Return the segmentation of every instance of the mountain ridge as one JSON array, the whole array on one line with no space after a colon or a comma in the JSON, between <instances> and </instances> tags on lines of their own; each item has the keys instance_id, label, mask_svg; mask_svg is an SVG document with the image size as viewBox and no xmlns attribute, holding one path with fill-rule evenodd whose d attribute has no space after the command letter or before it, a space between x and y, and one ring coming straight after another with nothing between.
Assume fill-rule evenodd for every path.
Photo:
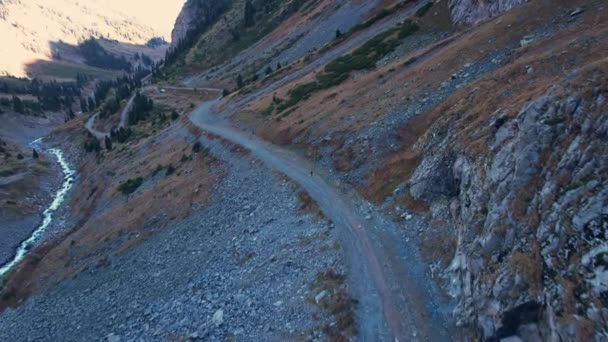
<instances>
[{"instance_id":1,"label":"mountain ridge","mask_svg":"<svg viewBox=\"0 0 608 342\"><path fill-rule=\"evenodd\" d=\"M128 8L123 6L119 1L96 2L84 4L80 2L71 0L54 0L50 1L36 0L29 1L15 0L4 0L0 5L0 29L5 40L0 48L3 57L0 63L0 74L19 76L26 76L26 64L39 60L51 60L55 53L51 44L62 42L73 45L92 37L97 38L103 37L118 40L123 42L143 45L155 37L169 37L168 29L165 24L160 25L151 20L143 20L138 16L129 15L128 11L137 8L137 4L144 6L142 2L131 3ZM173 11L176 15L180 1L175 0L166 2L157 10L165 12L170 16Z\"/></svg>"}]
</instances>

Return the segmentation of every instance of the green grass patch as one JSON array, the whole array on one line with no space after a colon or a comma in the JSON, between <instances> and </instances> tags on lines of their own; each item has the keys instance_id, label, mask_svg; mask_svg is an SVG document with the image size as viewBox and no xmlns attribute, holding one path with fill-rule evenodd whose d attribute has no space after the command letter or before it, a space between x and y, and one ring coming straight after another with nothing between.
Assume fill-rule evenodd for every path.
<instances>
[{"instance_id":1,"label":"green grass patch","mask_svg":"<svg viewBox=\"0 0 608 342\"><path fill-rule=\"evenodd\" d=\"M300 85L292 89L288 92L289 98L277 108L279 112L291 107L308 98L317 90L327 89L340 84L349 78L352 72L356 71L373 69L378 61L396 49L402 39L416 32L419 28L417 24L408 20L403 23L381 33L368 41L353 52L337 58L333 60L325 66L324 71L318 74L315 81Z\"/></svg>"},{"instance_id":2,"label":"green grass patch","mask_svg":"<svg viewBox=\"0 0 608 342\"><path fill-rule=\"evenodd\" d=\"M298 86L288 91L289 98L285 102L278 106L278 110L281 111L293 106L302 100L310 97L315 91L319 89L319 84L315 81L307 83Z\"/></svg>"},{"instance_id":3,"label":"green grass patch","mask_svg":"<svg viewBox=\"0 0 608 342\"><path fill-rule=\"evenodd\" d=\"M274 112L275 108L274 102L265 109L263 113L265 116L269 116L270 115Z\"/></svg>"},{"instance_id":4,"label":"green grass patch","mask_svg":"<svg viewBox=\"0 0 608 342\"><path fill-rule=\"evenodd\" d=\"M407 20L399 27L398 36L399 39L403 39L413 34L419 30L419 26L414 22L409 20Z\"/></svg>"},{"instance_id":5,"label":"green grass patch","mask_svg":"<svg viewBox=\"0 0 608 342\"><path fill-rule=\"evenodd\" d=\"M114 70L107 70L89 66L83 65L46 62L41 62L36 73L47 76L64 79L76 79L77 74L83 74L93 78L108 79L114 79L122 75L122 72Z\"/></svg>"},{"instance_id":6,"label":"green grass patch","mask_svg":"<svg viewBox=\"0 0 608 342\"><path fill-rule=\"evenodd\" d=\"M4 169L0 170L0 177L7 177L11 176L15 174L15 170L13 169Z\"/></svg>"},{"instance_id":7,"label":"green grass patch","mask_svg":"<svg viewBox=\"0 0 608 342\"><path fill-rule=\"evenodd\" d=\"M346 36L349 36L354 33L370 27L377 22L391 15L404 8L411 2L411 0L405 0L389 8L384 8L378 13L374 16L363 23L355 26L347 32Z\"/></svg>"}]
</instances>

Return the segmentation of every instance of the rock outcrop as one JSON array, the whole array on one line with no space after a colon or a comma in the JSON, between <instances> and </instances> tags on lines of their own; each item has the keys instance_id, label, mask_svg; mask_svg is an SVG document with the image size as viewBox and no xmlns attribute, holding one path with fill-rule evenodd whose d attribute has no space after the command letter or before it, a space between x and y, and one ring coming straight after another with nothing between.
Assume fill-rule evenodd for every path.
<instances>
[{"instance_id":1,"label":"rock outcrop","mask_svg":"<svg viewBox=\"0 0 608 342\"><path fill-rule=\"evenodd\" d=\"M446 218L457 231L458 247L454 259L444 274L452 293L460 301L454 313L460 325L472 327L483 340L496 340L516 336L528 341L555 340L604 340L608 335L608 243L608 149L605 142L608 136L608 113L606 85L597 79L590 78L580 82L576 86L554 85L545 94L526 103L515 117L500 110L492 115L485 126L477 128L476 134L487 136L488 153L475 156L457 143L456 131L427 143L428 149L410 182L410 194L414 197L430 202L433 218Z\"/></svg>"},{"instance_id":2,"label":"rock outcrop","mask_svg":"<svg viewBox=\"0 0 608 342\"><path fill-rule=\"evenodd\" d=\"M177 45L186 35L195 17L195 12L193 4L192 6L193 1L187 1L184 5L177 18L171 35L171 45L170 49L174 49Z\"/></svg>"},{"instance_id":3,"label":"rock outcrop","mask_svg":"<svg viewBox=\"0 0 608 342\"><path fill-rule=\"evenodd\" d=\"M525 0L449 0L450 15L452 20L455 24L474 24L497 15L525 2Z\"/></svg>"},{"instance_id":4,"label":"rock outcrop","mask_svg":"<svg viewBox=\"0 0 608 342\"><path fill-rule=\"evenodd\" d=\"M175 49L181 41L185 39L189 33L212 24L227 8L231 1L232 0L188 0L184 5L177 18L171 35L171 44L170 49Z\"/></svg>"}]
</instances>

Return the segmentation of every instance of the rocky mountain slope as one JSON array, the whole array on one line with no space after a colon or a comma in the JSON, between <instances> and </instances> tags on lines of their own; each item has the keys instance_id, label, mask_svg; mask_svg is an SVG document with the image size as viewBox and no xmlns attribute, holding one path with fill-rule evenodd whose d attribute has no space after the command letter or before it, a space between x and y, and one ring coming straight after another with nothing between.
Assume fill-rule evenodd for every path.
<instances>
[{"instance_id":1,"label":"rocky mountain slope","mask_svg":"<svg viewBox=\"0 0 608 342\"><path fill-rule=\"evenodd\" d=\"M1 282L0 339L59 340L83 339L175 341L221 340L440 341L602 341L608 338L607 235L608 200L607 99L608 8L601 0L472 1L366 1L326 0L286 1L238 0L222 2L212 11L211 2L191 0L185 5L172 33L181 39L164 65L139 92L152 100L148 114L130 122L128 133L115 131L109 145L85 153L93 138L84 127L87 118L79 116L51 134L46 143L64 149L79 170L75 188L47 238ZM106 114L116 123L119 112Z\"/></svg>"},{"instance_id":2,"label":"rocky mountain slope","mask_svg":"<svg viewBox=\"0 0 608 342\"><path fill-rule=\"evenodd\" d=\"M543 2L525 5L520 2L453 2L444 8L436 3L418 23L423 28L380 62L383 66L323 91L311 79L321 80L322 68L306 68L319 60L325 63L328 52L314 53L261 81L255 81L226 103L218 114L230 118L247 130L253 129L271 141L291 147L337 173L391 213L402 218L417 214L427 222L417 233L421 251L447 291L459 300L454 312L458 324L468 329L471 335L494 340L516 335L526 340L559 338L567 340L601 339L606 311L603 261L605 192L605 151L601 151L604 104L603 80L605 41L601 39L603 6L598 2L556 3ZM441 27L442 10L456 24L487 20L509 9L513 10L483 25L452 33L432 34ZM569 126L570 120L588 128ZM431 40L420 48L416 41ZM250 49L260 55L260 45ZM554 48L543 53L547 43ZM542 14L532 18L529 11ZM295 46L305 41L296 39ZM403 229L411 229L406 221Z\"/></svg>"},{"instance_id":3,"label":"rocky mountain slope","mask_svg":"<svg viewBox=\"0 0 608 342\"><path fill-rule=\"evenodd\" d=\"M452 21L457 24L474 24L495 16L525 2L526 0L457 0L449 0L449 4Z\"/></svg>"},{"instance_id":4,"label":"rocky mountain slope","mask_svg":"<svg viewBox=\"0 0 608 342\"><path fill-rule=\"evenodd\" d=\"M171 35L171 48L174 49L186 36L189 30L195 29L197 25L201 25L208 21L212 21L215 16L214 12L219 12L223 6L224 3L229 3L229 1L220 1L214 2L202 0L188 0L183 6L175 22Z\"/></svg>"},{"instance_id":5,"label":"rocky mountain slope","mask_svg":"<svg viewBox=\"0 0 608 342\"><path fill-rule=\"evenodd\" d=\"M3 39L0 51L3 57L0 63L0 74L9 74L17 76L25 76L25 65L39 59L48 60L52 58L55 52L50 43L62 42L74 45L91 37L103 37L129 43L144 44L153 37L161 37L170 38L170 28L164 18L174 18L181 5L180 0L164 1L154 6L154 10L147 9L142 11L143 7L149 4L145 1L124 1L82 2L70 0L35 1L13 0L3 0L0 4L0 29Z\"/></svg>"}]
</instances>

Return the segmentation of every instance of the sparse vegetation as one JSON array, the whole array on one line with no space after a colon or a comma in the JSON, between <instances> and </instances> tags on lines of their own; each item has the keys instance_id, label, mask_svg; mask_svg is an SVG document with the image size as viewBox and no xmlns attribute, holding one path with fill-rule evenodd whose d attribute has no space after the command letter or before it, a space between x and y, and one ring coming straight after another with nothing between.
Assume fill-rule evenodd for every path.
<instances>
[{"instance_id":1,"label":"sparse vegetation","mask_svg":"<svg viewBox=\"0 0 608 342\"><path fill-rule=\"evenodd\" d=\"M565 121L564 118L556 117L552 117L545 120L544 121L545 124L552 126L557 125Z\"/></svg>"},{"instance_id":2,"label":"sparse vegetation","mask_svg":"<svg viewBox=\"0 0 608 342\"><path fill-rule=\"evenodd\" d=\"M86 152L99 152L101 149L101 145L98 139L95 137L89 134L86 135L84 142L84 147Z\"/></svg>"},{"instance_id":3,"label":"sparse vegetation","mask_svg":"<svg viewBox=\"0 0 608 342\"><path fill-rule=\"evenodd\" d=\"M267 116L271 115L274 111L275 110L275 106L274 103L272 103L264 110L263 114Z\"/></svg>"},{"instance_id":4,"label":"sparse vegetation","mask_svg":"<svg viewBox=\"0 0 608 342\"><path fill-rule=\"evenodd\" d=\"M300 204L299 211L302 213L310 213L319 219L324 219L325 217L323 213L315 200L305 191L300 191L297 193L297 197Z\"/></svg>"},{"instance_id":5,"label":"sparse vegetation","mask_svg":"<svg viewBox=\"0 0 608 342\"><path fill-rule=\"evenodd\" d=\"M117 57L107 52L99 43L95 38L90 38L79 45L79 50L85 58L87 64L93 66L106 69L122 70L127 71L131 71L131 64L123 57Z\"/></svg>"},{"instance_id":6,"label":"sparse vegetation","mask_svg":"<svg viewBox=\"0 0 608 342\"><path fill-rule=\"evenodd\" d=\"M358 301L351 298L346 291L345 280L345 276L338 273L335 270L331 269L317 275L315 282L309 285L309 288L314 295L307 299L310 303L331 314L333 318L331 323L325 324L322 328L323 332L326 334L330 341L347 341L357 334L354 316L354 308ZM317 301L315 296L325 291L326 295L321 298Z\"/></svg>"},{"instance_id":7,"label":"sparse vegetation","mask_svg":"<svg viewBox=\"0 0 608 342\"><path fill-rule=\"evenodd\" d=\"M379 21L389 16L394 14L405 7L413 1L409 0L404 0L390 8L384 8L374 16L363 23L356 25L347 32L338 34L339 29L336 33L336 37L333 41L322 48L322 51L325 51L342 42L346 40L351 36L356 33L370 27Z\"/></svg>"},{"instance_id":8,"label":"sparse vegetation","mask_svg":"<svg viewBox=\"0 0 608 342\"><path fill-rule=\"evenodd\" d=\"M129 179L119 185L118 190L122 192L124 195L128 195L134 192L141 186L143 182L143 178L142 177L138 177L134 179Z\"/></svg>"},{"instance_id":9,"label":"sparse vegetation","mask_svg":"<svg viewBox=\"0 0 608 342\"><path fill-rule=\"evenodd\" d=\"M323 72L319 73L316 77L316 81L309 82L298 86L288 91L289 98L285 102L278 106L278 110L282 111L295 105L302 100L309 98L312 94L318 90L330 88L343 82L350 76L353 71L372 69L379 60L391 52L399 45L399 41L415 32L419 29L418 25L410 20L406 20L405 22L380 34L373 38L351 53L337 58L326 65Z\"/></svg>"},{"instance_id":10,"label":"sparse vegetation","mask_svg":"<svg viewBox=\"0 0 608 342\"><path fill-rule=\"evenodd\" d=\"M137 93L134 99L132 108L129 113L129 124L132 125L138 124L137 123L142 120L145 120L154 107L153 101L144 95Z\"/></svg>"}]
</instances>

